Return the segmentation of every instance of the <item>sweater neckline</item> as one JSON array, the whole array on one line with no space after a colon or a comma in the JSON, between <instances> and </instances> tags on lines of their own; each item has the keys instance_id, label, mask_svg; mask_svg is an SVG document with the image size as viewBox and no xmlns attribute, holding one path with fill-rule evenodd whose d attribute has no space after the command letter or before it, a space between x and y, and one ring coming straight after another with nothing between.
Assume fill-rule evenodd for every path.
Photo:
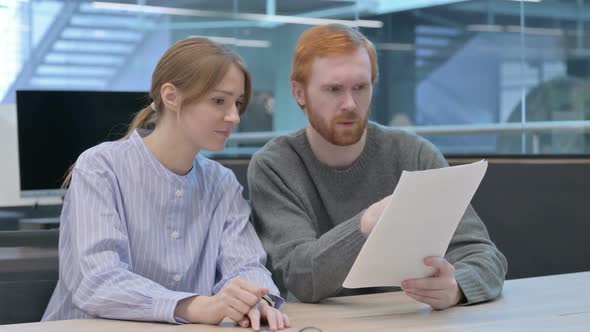
<instances>
[{"instance_id":1,"label":"sweater neckline","mask_svg":"<svg viewBox=\"0 0 590 332\"><path fill-rule=\"evenodd\" d=\"M312 149L306 134L306 129L301 129L296 136L295 143L304 151L303 155L314 167L317 170L325 176L353 176L366 172L366 167L377 151L377 126L370 121L367 126L367 135L365 145L359 157L348 167L343 169L331 167L323 163L317 158Z\"/></svg>"}]
</instances>

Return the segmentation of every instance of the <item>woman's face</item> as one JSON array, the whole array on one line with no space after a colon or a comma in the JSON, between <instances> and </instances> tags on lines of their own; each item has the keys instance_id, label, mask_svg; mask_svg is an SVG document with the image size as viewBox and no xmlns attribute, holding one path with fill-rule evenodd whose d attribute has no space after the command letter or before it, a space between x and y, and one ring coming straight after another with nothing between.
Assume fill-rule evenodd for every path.
<instances>
[{"instance_id":1,"label":"woman's face","mask_svg":"<svg viewBox=\"0 0 590 332\"><path fill-rule=\"evenodd\" d=\"M240 111L244 101L245 79L244 74L240 68L233 63L220 83L201 99L195 102L185 105L180 113L180 129L184 131L184 136L199 150L205 150L216 151L223 150L225 143L235 127L240 123Z\"/></svg>"}]
</instances>

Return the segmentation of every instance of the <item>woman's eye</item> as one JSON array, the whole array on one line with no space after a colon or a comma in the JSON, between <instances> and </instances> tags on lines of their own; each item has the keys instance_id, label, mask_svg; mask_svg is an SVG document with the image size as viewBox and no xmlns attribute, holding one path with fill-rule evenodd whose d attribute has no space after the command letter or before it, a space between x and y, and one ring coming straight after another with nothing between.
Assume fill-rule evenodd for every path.
<instances>
[{"instance_id":1,"label":"woman's eye","mask_svg":"<svg viewBox=\"0 0 590 332\"><path fill-rule=\"evenodd\" d=\"M216 105L223 105L225 101L224 99L218 98L214 98L213 100Z\"/></svg>"},{"instance_id":2,"label":"woman's eye","mask_svg":"<svg viewBox=\"0 0 590 332\"><path fill-rule=\"evenodd\" d=\"M236 106L239 110L240 109L244 106L244 103L241 101L236 101Z\"/></svg>"}]
</instances>

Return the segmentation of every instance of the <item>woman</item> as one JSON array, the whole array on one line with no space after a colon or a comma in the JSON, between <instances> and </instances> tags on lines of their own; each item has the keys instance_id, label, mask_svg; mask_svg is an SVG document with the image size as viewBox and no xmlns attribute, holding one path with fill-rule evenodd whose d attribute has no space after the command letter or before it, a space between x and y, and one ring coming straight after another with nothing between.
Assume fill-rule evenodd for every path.
<instances>
[{"instance_id":1,"label":"woman","mask_svg":"<svg viewBox=\"0 0 590 332\"><path fill-rule=\"evenodd\" d=\"M60 224L60 278L42 320L54 320L96 317L130 320L217 324L227 317L245 327L259 328L261 319L266 320L272 330L288 327L288 318L278 310L283 302L265 266L266 255L249 221L250 207L242 197L242 188L231 171L198 154L200 150L221 150L251 98L251 78L241 58L233 52L205 38L189 38L174 45L164 54L153 73L150 93L153 103L137 114L125 138L119 141L103 143L84 152L78 159L66 181L71 180L64 204Z\"/></svg>"}]
</instances>

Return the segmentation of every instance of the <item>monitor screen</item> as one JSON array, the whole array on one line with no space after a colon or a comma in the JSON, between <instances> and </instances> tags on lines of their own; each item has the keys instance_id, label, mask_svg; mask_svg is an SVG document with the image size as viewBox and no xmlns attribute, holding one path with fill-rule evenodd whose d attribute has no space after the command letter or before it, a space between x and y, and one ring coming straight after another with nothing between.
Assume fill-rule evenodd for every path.
<instances>
[{"instance_id":1,"label":"monitor screen","mask_svg":"<svg viewBox=\"0 0 590 332\"><path fill-rule=\"evenodd\" d=\"M36 91L22 90L16 92L17 100L18 142L21 196L39 196L64 194L60 188L69 168L83 151L102 142L117 140L125 134L134 115L150 102L147 92L65 91Z\"/></svg>"}]
</instances>

